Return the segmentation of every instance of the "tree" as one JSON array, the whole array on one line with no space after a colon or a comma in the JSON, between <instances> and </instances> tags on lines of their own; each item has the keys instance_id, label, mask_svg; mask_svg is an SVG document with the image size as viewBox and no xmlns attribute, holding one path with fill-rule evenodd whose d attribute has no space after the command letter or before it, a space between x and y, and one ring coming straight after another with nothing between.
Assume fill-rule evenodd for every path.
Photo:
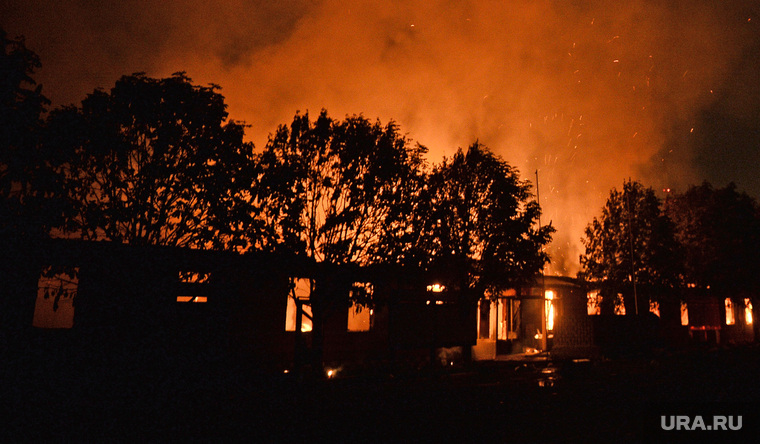
<instances>
[{"instance_id":1,"label":"tree","mask_svg":"<svg viewBox=\"0 0 760 444\"><path fill-rule=\"evenodd\" d=\"M451 276L459 276L456 284L471 301L476 301L486 294L497 295L503 290L532 282L549 259L543 248L550 240L554 229L551 224L537 228L540 206L532 197L530 184L519 179L517 170L485 147L475 141L466 152L460 149L451 159L446 159L434 168L429 178L423 201L427 206L427 213L417 219L423 223L420 249L428 253L431 267L442 267Z\"/></svg>"},{"instance_id":2,"label":"tree","mask_svg":"<svg viewBox=\"0 0 760 444\"><path fill-rule=\"evenodd\" d=\"M122 77L108 93L98 90L87 96L80 108L69 107L56 111L50 118L51 145L68 156L67 185L73 200L77 202L78 213L68 228L86 239L107 239L124 243L226 248L244 250L250 246L251 233L246 231L245 221L254 211L250 197L253 177L245 175L254 159L252 144L243 142L244 126L227 118L226 106L217 86L195 86L183 72L168 78L154 79L141 74Z\"/></svg>"},{"instance_id":3,"label":"tree","mask_svg":"<svg viewBox=\"0 0 760 444\"><path fill-rule=\"evenodd\" d=\"M0 121L0 236L3 240L4 248L8 248L8 242L27 243L45 233L55 221L54 212L46 211L52 207L47 205L56 192L61 189L41 149L40 141L44 127L43 114L49 101L41 92L42 88L33 79L34 71L41 66L38 56L26 47L23 38L9 39L4 30L0 28Z\"/></svg>"},{"instance_id":4,"label":"tree","mask_svg":"<svg viewBox=\"0 0 760 444\"><path fill-rule=\"evenodd\" d=\"M757 273L760 263L757 253L760 248L760 209L756 201L744 192L738 192L735 184L731 183L724 188L716 189L706 181L699 186L691 186L684 193L676 194L665 201L666 213L676 226L676 237L683 249L684 273L685 282L701 289L707 289L721 300L730 296L743 306L745 297L751 299L755 311L760 304L757 294L760 278Z\"/></svg>"},{"instance_id":5,"label":"tree","mask_svg":"<svg viewBox=\"0 0 760 444\"><path fill-rule=\"evenodd\" d=\"M263 212L258 217L264 222L266 236L262 241L266 248L288 252L325 265L367 265L389 260L391 250L382 240L394 237L394 232L405 232L402 207L408 197L406 185L416 180L423 165L424 148L413 144L399 133L397 125L393 121L383 126L379 121L374 123L361 116L351 116L342 121L332 120L324 109L314 122L307 114L296 114L290 126L281 125L269 140L257 163L257 182L255 196ZM350 292L341 282L312 281L310 301L313 319L312 338L316 361L321 361L322 324L332 311L345 307L345 296ZM367 294L357 287L350 293L355 302L368 303Z\"/></svg>"},{"instance_id":6,"label":"tree","mask_svg":"<svg viewBox=\"0 0 760 444\"><path fill-rule=\"evenodd\" d=\"M372 123L362 116L352 116L341 122L330 119L324 109L313 123L307 114L297 114L289 127L281 125L271 138L259 159L259 175L257 195L267 210L265 218L278 228L270 231L270 243L278 244L286 250L324 263L365 265L382 260L384 255L379 239L397 218L392 217L395 206L401 203L406 180L415 176L421 167L424 148L411 145L400 133L394 121L383 127L380 122Z\"/></svg>"},{"instance_id":7,"label":"tree","mask_svg":"<svg viewBox=\"0 0 760 444\"><path fill-rule=\"evenodd\" d=\"M60 223L67 207L65 199L61 198L62 191L61 178L55 159L47 157L42 142L45 129L43 116L50 102L42 93L42 85L37 85L33 77L35 72L41 65L39 58L34 52L26 48L24 38L9 39L4 29L0 28L0 241L2 248L0 255L0 292L3 308L0 314L0 343L7 339L3 333L9 332L7 338L13 341L23 336L18 334L31 327L30 316L33 312L35 300L27 295L36 288L39 277L38 258L41 245L51 229Z\"/></svg>"},{"instance_id":8,"label":"tree","mask_svg":"<svg viewBox=\"0 0 760 444\"><path fill-rule=\"evenodd\" d=\"M663 297L672 294L672 289L679 285L680 268L677 259L678 249L672 224L661 210L661 202L651 188L646 188L638 182L629 181L624 183L622 192L613 188L599 218L595 218L585 229L585 236L582 240L586 252L580 257L581 267L579 277L600 286L602 299L602 309L607 313L611 312L618 294L624 294L626 303L626 313L648 313L650 301L658 301ZM639 307L633 305L636 300Z\"/></svg>"}]
</instances>

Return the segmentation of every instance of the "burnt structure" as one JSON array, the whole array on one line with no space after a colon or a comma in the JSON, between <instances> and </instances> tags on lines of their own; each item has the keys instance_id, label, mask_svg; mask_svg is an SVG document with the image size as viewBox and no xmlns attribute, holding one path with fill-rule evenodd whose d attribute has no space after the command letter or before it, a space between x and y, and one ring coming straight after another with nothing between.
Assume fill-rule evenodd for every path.
<instances>
[{"instance_id":1,"label":"burnt structure","mask_svg":"<svg viewBox=\"0 0 760 444\"><path fill-rule=\"evenodd\" d=\"M430 275L419 270L400 267L361 267L324 265L297 257L254 252L245 254L159 246L143 246L58 239L52 239L21 252L6 252L0 272L7 284L2 292L6 307L0 328L0 345L10 354L27 352L42 337L56 341L56 353L77 355L79 359L128 365L164 363L170 366L222 362L261 372L287 372L300 362L314 362L315 352L323 365L335 367L401 361L425 364L440 347L468 347L476 343L475 305L461 299L453 287L434 293L428 291ZM36 298L39 302L44 270L68 270L75 275L73 321L69 329L48 329L32 327ZM316 340L317 329L303 328L287 332L286 323L291 314L294 281L307 279L321 289L322 323ZM372 303L363 309L365 326L358 331L349 329L351 305L348 296L355 282L372 286ZM297 307L313 303L308 296L298 301Z\"/></svg>"}]
</instances>

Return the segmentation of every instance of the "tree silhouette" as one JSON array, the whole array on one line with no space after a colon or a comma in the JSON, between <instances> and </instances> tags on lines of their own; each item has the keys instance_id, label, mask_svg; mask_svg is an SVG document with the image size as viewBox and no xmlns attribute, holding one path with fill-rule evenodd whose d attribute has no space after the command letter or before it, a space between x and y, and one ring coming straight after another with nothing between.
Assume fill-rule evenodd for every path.
<instances>
[{"instance_id":1,"label":"tree silhouette","mask_svg":"<svg viewBox=\"0 0 760 444\"><path fill-rule=\"evenodd\" d=\"M0 29L0 240L3 248L0 257L0 290L4 307L0 316L0 326L11 331L10 337L15 337L18 331L31 327L27 315L33 312L35 299L28 296L36 288L40 273L38 258L44 241L48 238L51 230L61 225L70 214L73 207L65 197L62 170L64 160L46 145L47 131L43 117L50 102L42 93L42 85L37 85L33 77L35 70L41 67L38 55L26 48L24 38L9 39L5 31ZM60 267L56 268L49 267L42 270L43 275L50 276L60 271ZM69 275L74 276L76 270L66 269ZM59 292L55 296L55 304L63 294Z\"/></svg>"},{"instance_id":2,"label":"tree silhouette","mask_svg":"<svg viewBox=\"0 0 760 444\"><path fill-rule=\"evenodd\" d=\"M217 86L195 86L183 72L168 78L155 79L139 74L122 77L109 93L98 90L87 96L80 108L69 107L55 112L50 119L51 145L70 156L67 184L73 200L78 203L78 214L69 228L85 239L108 239L125 243L245 249L250 245L236 216L250 213L251 175L245 175L254 159L252 144L243 142L244 125L227 120L226 106Z\"/></svg>"},{"instance_id":3,"label":"tree silhouette","mask_svg":"<svg viewBox=\"0 0 760 444\"><path fill-rule=\"evenodd\" d=\"M521 180L516 169L482 145L476 142L465 151L459 149L456 154L435 167L430 175L423 199L423 216L417 219L422 223L421 249L429 255L430 267L444 270L449 277L457 276L457 284L473 302L487 294L496 295L505 289L532 282L549 259L543 248L550 240L554 229L550 224L539 228L536 223L540 215L540 206L532 197L530 183Z\"/></svg>"},{"instance_id":4,"label":"tree silhouette","mask_svg":"<svg viewBox=\"0 0 760 444\"><path fill-rule=\"evenodd\" d=\"M52 199L61 188L40 144L44 127L43 114L49 101L41 92L41 85L37 85L32 76L41 65L37 55L25 47L24 39L9 39L4 30L0 29L0 132L0 237L8 240L3 242L7 249L8 242L27 243L44 234L56 221L50 205Z\"/></svg>"},{"instance_id":5,"label":"tree silhouette","mask_svg":"<svg viewBox=\"0 0 760 444\"><path fill-rule=\"evenodd\" d=\"M297 114L289 127L281 125L270 139L259 160L259 178L256 195L266 209L266 219L278 227L271 231L270 243L278 244L284 249L325 263L366 265L386 258L379 240L391 227L391 222L398 222L398 215L392 211L403 201L405 182L415 175L422 164L423 148L411 145L402 135L393 121L383 127L379 122L372 123L362 116L351 116L342 121L334 121L323 109L316 121L311 121L308 114Z\"/></svg>"},{"instance_id":6,"label":"tree silhouette","mask_svg":"<svg viewBox=\"0 0 760 444\"><path fill-rule=\"evenodd\" d=\"M683 193L673 195L665 201L666 213L676 226L676 237L683 249L684 275L685 282L709 291L722 301L725 297L732 297L743 305L745 296L752 299L753 308L758 307L760 302L755 295L760 279L757 273L760 263L757 253L760 248L760 209L756 201L745 193L737 191L735 184L731 183L725 187L716 189L706 181L699 186L691 186Z\"/></svg>"},{"instance_id":7,"label":"tree silhouette","mask_svg":"<svg viewBox=\"0 0 760 444\"><path fill-rule=\"evenodd\" d=\"M579 277L601 286L602 308L607 313L611 312L617 294L626 294L626 313L635 313L634 299L638 299L639 313L648 313L650 300L657 301L665 295L673 293L661 290L671 289L679 285L680 265L677 259L679 248L674 236L674 227L661 210L661 202L651 188L646 188L638 182L629 181L624 183L622 192L613 188L599 218L595 218L585 229L585 236L582 240L586 251L580 258L582 268Z\"/></svg>"},{"instance_id":8,"label":"tree silhouette","mask_svg":"<svg viewBox=\"0 0 760 444\"><path fill-rule=\"evenodd\" d=\"M267 247L296 254L322 264L341 265L366 265L388 260L391 250L381 241L394 237L393 233L405 230L402 207L409 196L404 187L420 173L424 148L412 144L400 134L395 123L373 123L361 116L351 116L342 121L332 120L324 109L314 122L307 114L296 114L290 126L281 125L270 139L258 162L258 178L255 195L262 210L260 217L266 222L268 238L263 241ZM313 342L317 361L321 360L320 352L323 323L334 310L345 309L345 297L349 295L358 302L367 303L366 294L360 291L349 291L344 282L313 281L310 300L313 318Z\"/></svg>"}]
</instances>

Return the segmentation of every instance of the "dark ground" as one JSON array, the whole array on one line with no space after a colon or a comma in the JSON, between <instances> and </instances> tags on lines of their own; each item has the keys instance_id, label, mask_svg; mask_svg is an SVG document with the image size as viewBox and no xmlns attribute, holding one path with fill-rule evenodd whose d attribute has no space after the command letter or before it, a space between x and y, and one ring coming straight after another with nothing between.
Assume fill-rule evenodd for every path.
<instances>
[{"instance_id":1,"label":"dark ground","mask_svg":"<svg viewBox=\"0 0 760 444\"><path fill-rule=\"evenodd\" d=\"M190 441L215 442L563 442L658 442L684 439L693 442L758 442L760 417L756 411L760 403L760 348L756 345L594 361L513 361L479 362L464 366L440 369L339 373L336 379L309 381L285 374L274 377L254 377L238 371L150 363L132 367L120 365L117 372L110 363L73 364L67 359L50 360L28 355L5 361L0 376L0 442L159 442ZM660 415L743 415L743 428L739 431L661 431Z\"/></svg>"}]
</instances>

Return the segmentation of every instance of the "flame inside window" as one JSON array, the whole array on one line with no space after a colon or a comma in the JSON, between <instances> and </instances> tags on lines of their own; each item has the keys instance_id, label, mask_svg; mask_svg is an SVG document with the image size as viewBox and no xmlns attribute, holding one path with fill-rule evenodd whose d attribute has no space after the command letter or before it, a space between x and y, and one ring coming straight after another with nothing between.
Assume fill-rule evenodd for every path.
<instances>
[{"instance_id":1,"label":"flame inside window","mask_svg":"<svg viewBox=\"0 0 760 444\"><path fill-rule=\"evenodd\" d=\"M550 331L554 329L554 319L555 315L554 306L553 302L555 295L554 291L548 289L545 293L545 308L546 324L546 328Z\"/></svg>"},{"instance_id":2,"label":"flame inside window","mask_svg":"<svg viewBox=\"0 0 760 444\"><path fill-rule=\"evenodd\" d=\"M726 297L725 302L725 307L726 317L725 322L726 320L726 325L734 325L735 323L735 319L733 303L731 299Z\"/></svg>"},{"instance_id":3,"label":"flame inside window","mask_svg":"<svg viewBox=\"0 0 760 444\"><path fill-rule=\"evenodd\" d=\"M587 311L588 315L601 315L601 304L602 298L597 291L591 291L587 293Z\"/></svg>"},{"instance_id":4,"label":"flame inside window","mask_svg":"<svg viewBox=\"0 0 760 444\"><path fill-rule=\"evenodd\" d=\"M444 291L446 287L440 284L436 283L435 284L429 285L427 287L427 291L435 293L439 293Z\"/></svg>"},{"instance_id":5,"label":"flame inside window","mask_svg":"<svg viewBox=\"0 0 760 444\"><path fill-rule=\"evenodd\" d=\"M650 301L650 304L649 311L658 317L660 317L660 306L658 301Z\"/></svg>"},{"instance_id":6,"label":"flame inside window","mask_svg":"<svg viewBox=\"0 0 760 444\"><path fill-rule=\"evenodd\" d=\"M753 307L750 298L746 298L744 299L745 307L745 320L747 325L749 325L753 324L753 312L752 314Z\"/></svg>"},{"instance_id":7,"label":"flame inside window","mask_svg":"<svg viewBox=\"0 0 760 444\"><path fill-rule=\"evenodd\" d=\"M286 320L285 331L296 331L298 305L301 305L301 332L307 332L312 331L312 311L309 301L311 289L311 280L304 278L294 278L292 281L292 287L287 299Z\"/></svg>"},{"instance_id":8,"label":"flame inside window","mask_svg":"<svg viewBox=\"0 0 760 444\"><path fill-rule=\"evenodd\" d=\"M373 309L354 304L353 306L348 309L348 322L347 327L349 331L356 332L367 331L371 330L374 311Z\"/></svg>"},{"instance_id":9,"label":"flame inside window","mask_svg":"<svg viewBox=\"0 0 760 444\"><path fill-rule=\"evenodd\" d=\"M625 301L623 295L619 293L615 301L614 314L623 316L626 315Z\"/></svg>"},{"instance_id":10,"label":"flame inside window","mask_svg":"<svg viewBox=\"0 0 760 444\"><path fill-rule=\"evenodd\" d=\"M177 302L190 303L206 303L207 301L207 297L205 296L177 296L176 300Z\"/></svg>"}]
</instances>

